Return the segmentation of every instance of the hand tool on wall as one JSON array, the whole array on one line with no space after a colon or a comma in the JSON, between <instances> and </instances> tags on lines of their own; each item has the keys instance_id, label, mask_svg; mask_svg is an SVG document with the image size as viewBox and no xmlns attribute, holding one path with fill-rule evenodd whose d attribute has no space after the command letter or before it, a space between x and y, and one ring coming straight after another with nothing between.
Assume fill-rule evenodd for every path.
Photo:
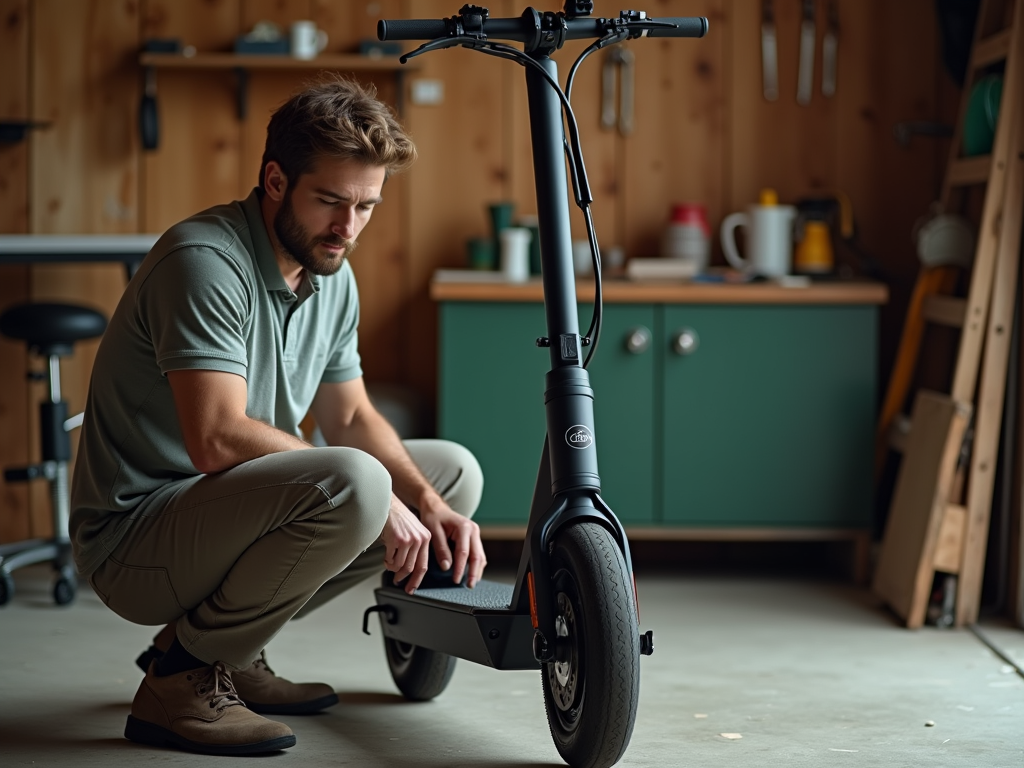
<instances>
[{"instance_id":1,"label":"hand tool on wall","mask_svg":"<svg viewBox=\"0 0 1024 768\"><path fill-rule=\"evenodd\" d=\"M837 68L838 22L837 0L829 0L827 11L827 24L822 43L822 77L821 88L823 96L830 97L834 95L836 90Z\"/></svg>"},{"instance_id":2,"label":"hand tool on wall","mask_svg":"<svg viewBox=\"0 0 1024 768\"><path fill-rule=\"evenodd\" d=\"M619 133L623 136L631 135L634 125L634 70L635 56L631 51L623 47L615 47L610 50L605 58L602 71L602 96L601 125L603 129L610 130L618 126ZM618 83L618 105L616 108L616 87Z\"/></svg>"},{"instance_id":3,"label":"hand tool on wall","mask_svg":"<svg viewBox=\"0 0 1024 768\"><path fill-rule=\"evenodd\" d=\"M797 94L797 102L802 105L806 105L810 103L812 93L816 30L815 11L815 0L803 0L799 55Z\"/></svg>"},{"instance_id":4,"label":"hand tool on wall","mask_svg":"<svg viewBox=\"0 0 1024 768\"><path fill-rule=\"evenodd\" d=\"M769 101L776 101L778 96L777 47L777 41L772 0L762 0L761 50L762 54L762 69L764 98Z\"/></svg>"}]
</instances>

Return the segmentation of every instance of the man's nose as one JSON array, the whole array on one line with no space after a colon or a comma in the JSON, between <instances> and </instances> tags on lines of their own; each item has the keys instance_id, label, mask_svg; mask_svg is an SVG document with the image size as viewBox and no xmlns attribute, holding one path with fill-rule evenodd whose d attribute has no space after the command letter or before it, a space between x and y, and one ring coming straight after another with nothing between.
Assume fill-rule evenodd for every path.
<instances>
[{"instance_id":1,"label":"man's nose","mask_svg":"<svg viewBox=\"0 0 1024 768\"><path fill-rule=\"evenodd\" d=\"M349 208L343 208L338 216L332 224L332 233L337 235L345 239L352 239L355 235L355 215L353 210Z\"/></svg>"}]
</instances>

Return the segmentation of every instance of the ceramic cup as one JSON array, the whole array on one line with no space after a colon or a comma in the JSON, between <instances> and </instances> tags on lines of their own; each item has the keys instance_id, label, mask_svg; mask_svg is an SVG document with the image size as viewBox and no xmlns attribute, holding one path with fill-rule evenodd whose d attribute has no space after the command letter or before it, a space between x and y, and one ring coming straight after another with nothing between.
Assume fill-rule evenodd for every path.
<instances>
[{"instance_id":1,"label":"ceramic cup","mask_svg":"<svg viewBox=\"0 0 1024 768\"><path fill-rule=\"evenodd\" d=\"M328 41L327 33L323 30L317 28L316 23L312 21L295 21L290 28L290 49L292 57L306 60L313 59L326 48Z\"/></svg>"},{"instance_id":2,"label":"ceramic cup","mask_svg":"<svg viewBox=\"0 0 1024 768\"><path fill-rule=\"evenodd\" d=\"M501 269L506 279L511 282L526 282L529 278L530 273L529 264L529 248L531 237L530 229L518 227L509 227L502 230L499 236L500 246Z\"/></svg>"},{"instance_id":3,"label":"ceramic cup","mask_svg":"<svg viewBox=\"0 0 1024 768\"><path fill-rule=\"evenodd\" d=\"M746 212L732 213L723 220L720 233L724 255L732 267L745 273L773 278L788 275L791 267L793 241L792 228L797 210L791 206L775 205L751 205ZM735 230L741 227L746 230L746 258L741 257L736 245Z\"/></svg>"}]
</instances>

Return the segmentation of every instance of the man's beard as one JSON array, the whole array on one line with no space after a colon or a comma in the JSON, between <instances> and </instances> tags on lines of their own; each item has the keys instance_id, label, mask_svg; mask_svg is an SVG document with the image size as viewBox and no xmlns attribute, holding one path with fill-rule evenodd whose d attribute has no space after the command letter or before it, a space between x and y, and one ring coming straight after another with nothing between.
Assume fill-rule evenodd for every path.
<instances>
[{"instance_id":1,"label":"man's beard","mask_svg":"<svg viewBox=\"0 0 1024 768\"><path fill-rule=\"evenodd\" d=\"M299 265L312 274L323 276L334 275L342 266L346 257L350 255L357 245L357 241L331 236L324 237L310 235L296 218L291 199L290 189L285 195L280 208L274 218L273 225L276 236L284 249ZM339 256L320 257L314 249L321 243L345 249Z\"/></svg>"}]
</instances>

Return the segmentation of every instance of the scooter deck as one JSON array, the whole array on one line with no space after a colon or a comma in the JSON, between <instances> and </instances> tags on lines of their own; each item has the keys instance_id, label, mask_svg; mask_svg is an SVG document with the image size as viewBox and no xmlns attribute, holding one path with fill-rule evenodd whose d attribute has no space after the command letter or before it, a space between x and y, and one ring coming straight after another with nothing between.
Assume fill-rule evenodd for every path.
<instances>
[{"instance_id":1,"label":"scooter deck","mask_svg":"<svg viewBox=\"0 0 1024 768\"><path fill-rule=\"evenodd\" d=\"M381 613L381 626L386 637L400 642L412 644L499 669L540 669L531 649L534 631L530 615L516 612L510 608L514 587L482 579L474 589L459 587L420 588L413 596L394 586L381 587L375 590L377 604L392 609Z\"/></svg>"}]
</instances>

